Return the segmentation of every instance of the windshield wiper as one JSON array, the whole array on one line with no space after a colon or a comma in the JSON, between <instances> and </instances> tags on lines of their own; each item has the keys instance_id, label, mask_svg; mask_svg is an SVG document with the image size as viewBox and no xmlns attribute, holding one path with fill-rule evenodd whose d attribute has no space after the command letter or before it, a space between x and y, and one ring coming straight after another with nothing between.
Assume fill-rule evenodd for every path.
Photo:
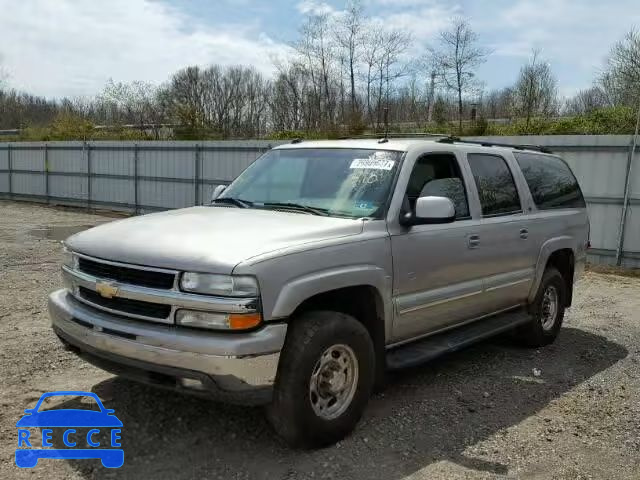
<instances>
[{"instance_id":1,"label":"windshield wiper","mask_svg":"<svg viewBox=\"0 0 640 480\"><path fill-rule=\"evenodd\" d=\"M262 204L266 207L280 207L295 210L299 210L316 215L321 216L329 216L329 209L325 209L316 207L312 207L305 205L295 203L285 202L281 203L275 202L266 202Z\"/></svg>"},{"instance_id":2,"label":"windshield wiper","mask_svg":"<svg viewBox=\"0 0 640 480\"><path fill-rule=\"evenodd\" d=\"M249 201L231 197L223 197L221 198L217 198L211 203L230 203L235 205L241 208L247 208L252 207L253 203Z\"/></svg>"}]
</instances>

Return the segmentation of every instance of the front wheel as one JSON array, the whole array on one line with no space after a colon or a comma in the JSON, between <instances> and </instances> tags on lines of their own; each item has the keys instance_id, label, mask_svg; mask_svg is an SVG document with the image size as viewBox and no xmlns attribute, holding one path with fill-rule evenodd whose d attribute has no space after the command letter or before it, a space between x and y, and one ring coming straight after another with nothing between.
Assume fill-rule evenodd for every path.
<instances>
[{"instance_id":1,"label":"front wheel","mask_svg":"<svg viewBox=\"0 0 640 480\"><path fill-rule=\"evenodd\" d=\"M292 320L282 354L272 404L267 408L268 417L276 432L292 446L317 447L333 443L343 438L352 431L359 420L371 394L375 373L375 358L372 340L366 328L353 317L339 312L323 311L310 311Z\"/></svg>"}]
</instances>

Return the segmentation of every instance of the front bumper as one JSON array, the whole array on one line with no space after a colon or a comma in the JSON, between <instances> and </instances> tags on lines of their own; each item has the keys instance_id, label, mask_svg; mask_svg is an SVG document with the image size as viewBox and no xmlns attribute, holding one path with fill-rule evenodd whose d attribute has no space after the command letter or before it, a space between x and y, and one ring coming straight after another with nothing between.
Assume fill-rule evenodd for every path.
<instances>
[{"instance_id":1,"label":"front bumper","mask_svg":"<svg viewBox=\"0 0 640 480\"><path fill-rule=\"evenodd\" d=\"M94 309L79 302L66 290L58 290L49 296L49 311L53 329L63 342L82 357L106 370L144 382L197 394L212 396L223 401L246 404L262 404L270 401L279 361L279 353L283 346L287 327L284 323L267 325L257 331L246 333L218 333L127 319Z\"/></svg>"}]
</instances>

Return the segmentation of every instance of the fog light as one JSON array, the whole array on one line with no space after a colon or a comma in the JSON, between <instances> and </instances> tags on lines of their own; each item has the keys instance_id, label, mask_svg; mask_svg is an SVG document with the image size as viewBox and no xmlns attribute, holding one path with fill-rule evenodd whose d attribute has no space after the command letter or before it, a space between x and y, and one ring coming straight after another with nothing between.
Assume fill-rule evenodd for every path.
<instances>
[{"instance_id":1,"label":"fog light","mask_svg":"<svg viewBox=\"0 0 640 480\"><path fill-rule=\"evenodd\" d=\"M176 314L176 323L183 326L214 329L229 329L228 314L222 313L205 312L188 310L178 310Z\"/></svg>"},{"instance_id":2,"label":"fog light","mask_svg":"<svg viewBox=\"0 0 640 480\"><path fill-rule=\"evenodd\" d=\"M181 377L179 380L179 382L183 387L191 389L201 390L205 389L203 384L200 380L191 378Z\"/></svg>"},{"instance_id":3,"label":"fog light","mask_svg":"<svg viewBox=\"0 0 640 480\"><path fill-rule=\"evenodd\" d=\"M262 321L262 316L260 313L244 314L233 314L187 310L181 309L176 312L176 323L179 325L198 328L229 330L245 330L253 328L259 325Z\"/></svg>"}]
</instances>

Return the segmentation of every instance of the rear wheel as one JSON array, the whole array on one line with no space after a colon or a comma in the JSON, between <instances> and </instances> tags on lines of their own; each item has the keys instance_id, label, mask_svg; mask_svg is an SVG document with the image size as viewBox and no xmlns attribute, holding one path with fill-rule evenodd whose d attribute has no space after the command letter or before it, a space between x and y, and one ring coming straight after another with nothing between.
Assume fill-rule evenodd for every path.
<instances>
[{"instance_id":1,"label":"rear wheel","mask_svg":"<svg viewBox=\"0 0 640 480\"><path fill-rule=\"evenodd\" d=\"M547 345L555 341L563 322L567 295L565 279L555 267L549 266L545 271L535 298L529 307L532 317L531 322L520 328L517 333L520 340L526 345L532 347L539 347Z\"/></svg>"},{"instance_id":2,"label":"rear wheel","mask_svg":"<svg viewBox=\"0 0 640 480\"><path fill-rule=\"evenodd\" d=\"M317 447L333 443L343 438L351 432L361 417L373 387L375 370L375 358L373 344L366 328L354 318L343 313L326 311L309 311L292 321L281 357L272 404L267 409L268 417L276 432L292 446Z\"/></svg>"}]
</instances>

